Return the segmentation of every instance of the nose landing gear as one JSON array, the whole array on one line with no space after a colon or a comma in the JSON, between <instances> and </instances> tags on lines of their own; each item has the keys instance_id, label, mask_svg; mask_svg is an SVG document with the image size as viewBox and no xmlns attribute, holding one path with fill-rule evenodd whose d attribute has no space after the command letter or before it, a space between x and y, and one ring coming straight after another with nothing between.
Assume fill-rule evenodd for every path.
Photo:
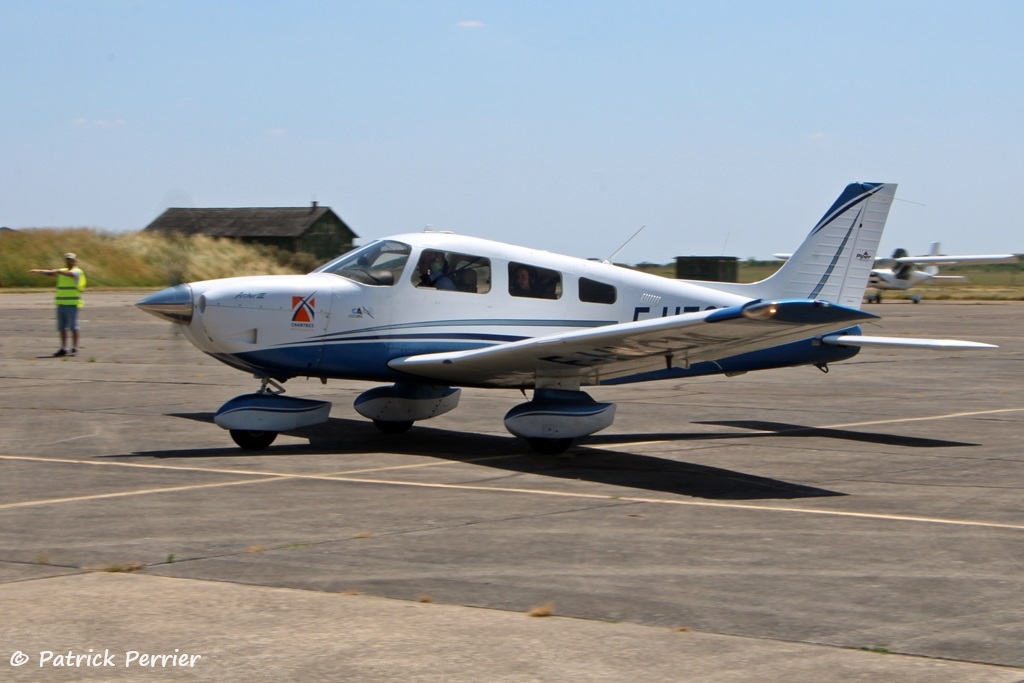
<instances>
[{"instance_id":1,"label":"nose landing gear","mask_svg":"<svg viewBox=\"0 0 1024 683\"><path fill-rule=\"evenodd\" d=\"M261 450L265 449L271 445L278 435L277 431L245 430L228 430L233 441L241 448L247 450Z\"/></svg>"},{"instance_id":2,"label":"nose landing gear","mask_svg":"<svg viewBox=\"0 0 1024 683\"><path fill-rule=\"evenodd\" d=\"M237 445L246 450L261 450L267 448L276 438L279 432L293 430L326 422L331 408L330 402L283 396L284 388L272 379L264 377L259 392L236 396L225 403L215 414L214 421L218 426L228 430L231 437Z\"/></svg>"}]
</instances>

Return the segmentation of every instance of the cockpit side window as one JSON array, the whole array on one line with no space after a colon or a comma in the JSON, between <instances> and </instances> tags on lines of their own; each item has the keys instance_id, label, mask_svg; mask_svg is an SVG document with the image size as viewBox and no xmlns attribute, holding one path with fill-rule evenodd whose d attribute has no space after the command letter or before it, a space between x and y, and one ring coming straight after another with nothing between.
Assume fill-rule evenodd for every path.
<instances>
[{"instance_id":1,"label":"cockpit side window","mask_svg":"<svg viewBox=\"0 0 1024 683\"><path fill-rule=\"evenodd\" d=\"M417 287L482 294L491 290L491 266L488 258L466 254L430 249L426 249L421 253L417 267L412 274L413 284Z\"/></svg>"},{"instance_id":2,"label":"cockpit side window","mask_svg":"<svg viewBox=\"0 0 1024 683\"><path fill-rule=\"evenodd\" d=\"M322 266L313 271L334 274L366 285L391 286L401 277L412 249L409 245L393 240L379 240L349 252Z\"/></svg>"},{"instance_id":3,"label":"cockpit side window","mask_svg":"<svg viewBox=\"0 0 1024 683\"><path fill-rule=\"evenodd\" d=\"M509 262L509 292L512 296L551 299L560 299L562 292L562 276L558 271L522 263Z\"/></svg>"},{"instance_id":4,"label":"cockpit side window","mask_svg":"<svg viewBox=\"0 0 1024 683\"><path fill-rule=\"evenodd\" d=\"M617 292L614 286L587 278L581 277L579 280L579 295L580 301L584 302L608 304L614 304L617 299Z\"/></svg>"}]
</instances>

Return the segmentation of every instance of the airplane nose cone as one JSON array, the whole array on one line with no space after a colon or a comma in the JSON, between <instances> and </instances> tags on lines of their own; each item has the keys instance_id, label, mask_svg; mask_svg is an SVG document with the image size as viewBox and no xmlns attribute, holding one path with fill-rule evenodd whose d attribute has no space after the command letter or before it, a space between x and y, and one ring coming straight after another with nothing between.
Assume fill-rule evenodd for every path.
<instances>
[{"instance_id":1,"label":"airplane nose cone","mask_svg":"<svg viewBox=\"0 0 1024 683\"><path fill-rule=\"evenodd\" d=\"M136 303L137 307L155 316L175 323L187 325L191 322L194 309L192 291L188 284L184 284L165 289L145 297Z\"/></svg>"}]
</instances>

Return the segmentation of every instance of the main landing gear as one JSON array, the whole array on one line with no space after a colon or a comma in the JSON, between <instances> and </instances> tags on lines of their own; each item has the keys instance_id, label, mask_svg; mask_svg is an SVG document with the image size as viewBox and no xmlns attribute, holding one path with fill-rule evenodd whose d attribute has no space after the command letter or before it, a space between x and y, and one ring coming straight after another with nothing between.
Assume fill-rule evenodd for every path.
<instances>
[{"instance_id":1,"label":"main landing gear","mask_svg":"<svg viewBox=\"0 0 1024 683\"><path fill-rule=\"evenodd\" d=\"M545 455L555 455L565 452L573 443L574 439L594 433L609 426L614 420L615 404L597 402L585 392L576 390L537 388L532 400L514 407L505 415L504 424L511 433L524 439L534 452Z\"/></svg>"},{"instance_id":2,"label":"main landing gear","mask_svg":"<svg viewBox=\"0 0 1024 683\"><path fill-rule=\"evenodd\" d=\"M377 429L385 434L402 434L409 430L415 421L428 419L448 412L457 406L461 395L461 389L440 385L430 385L400 382L390 386L379 386L365 392L356 399L353 406L360 415L372 420Z\"/></svg>"},{"instance_id":3,"label":"main landing gear","mask_svg":"<svg viewBox=\"0 0 1024 683\"><path fill-rule=\"evenodd\" d=\"M545 455L557 455L569 449L577 438L589 435L608 427L614 420L615 404L598 402L584 392L574 389L537 388L531 400L513 407L505 416L504 424L512 434L523 439L534 452ZM261 450L271 446L278 434L326 422L332 405L328 402L283 396L283 386L268 378L263 378L259 392L237 396L224 404L214 416L215 423L228 431L233 441L245 450ZM361 394L354 402L354 409L372 422L384 434L403 434L416 422L443 414L458 406L461 389L444 386L409 383L397 383L390 386L375 387Z\"/></svg>"},{"instance_id":4,"label":"main landing gear","mask_svg":"<svg viewBox=\"0 0 1024 683\"><path fill-rule=\"evenodd\" d=\"M414 422L412 421L392 421L378 420L374 419L373 423L380 432L386 434L402 434L408 431L413 426Z\"/></svg>"}]
</instances>

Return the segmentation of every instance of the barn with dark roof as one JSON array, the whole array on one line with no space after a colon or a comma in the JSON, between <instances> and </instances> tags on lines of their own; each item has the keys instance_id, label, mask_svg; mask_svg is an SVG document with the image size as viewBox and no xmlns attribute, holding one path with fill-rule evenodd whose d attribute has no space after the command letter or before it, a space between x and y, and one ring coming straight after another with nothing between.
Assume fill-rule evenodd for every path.
<instances>
[{"instance_id":1,"label":"barn with dark roof","mask_svg":"<svg viewBox=\"0 0 1024 683\"><path fill-rule=\"evenodd\" d=\"M329 259L351 249L358 235L328 207L321 207L314 201L309 207L289 208L169 208L143 230L167 234L176 233L186 235L202 234L210 237L231 239L274 246L291 252L307 252L321 259Z\"/></svg>"}]
</instances>

